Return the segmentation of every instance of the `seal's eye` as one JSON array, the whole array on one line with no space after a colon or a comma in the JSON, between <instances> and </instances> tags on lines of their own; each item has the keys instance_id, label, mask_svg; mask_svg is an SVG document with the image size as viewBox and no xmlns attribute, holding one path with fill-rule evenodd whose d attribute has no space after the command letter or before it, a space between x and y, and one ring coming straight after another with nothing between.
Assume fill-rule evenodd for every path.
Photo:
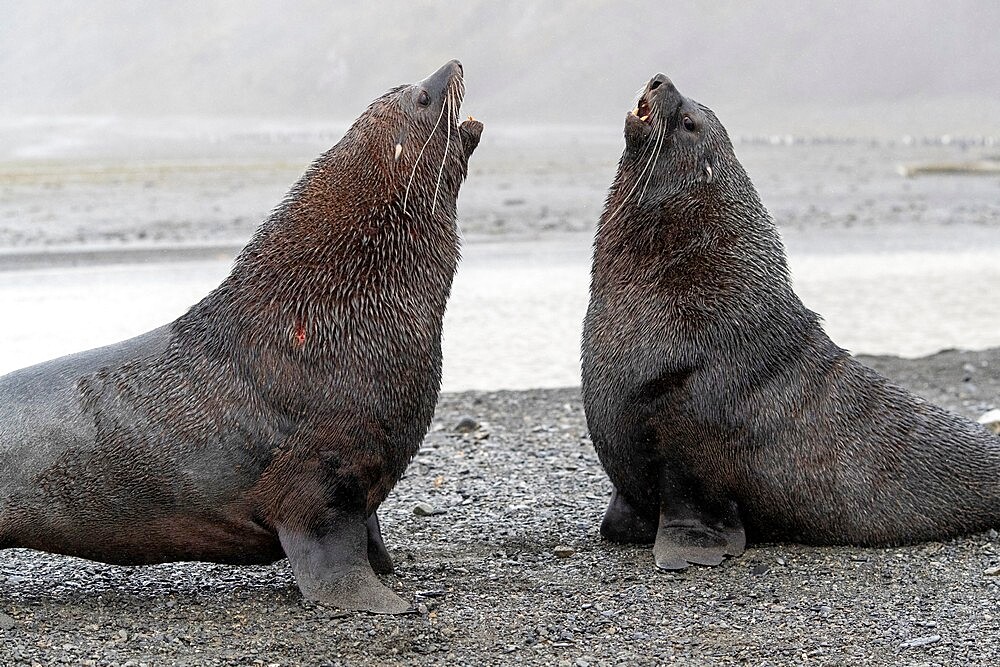
<instances>
[{"instance_id":1,"label":"seal's eye","mask_svg":"<svg viewBox=\"0 0 1000 667\"><path fill-rule=\"evenodd\" d=\"M417 100L420 105L425 107L429 105L431 101L431 98L426 90L422 90L419 95Z\"/></svg>"},{"instance_id":2,"label":"seal's eye","mask_svg":"<svg viewBox=\"0 0 1000 667\"><path fill-rule=\"evenodd\" d=\"M692 132L696 130L697 126L694 120L689 116L684 116L683 121L683 125L686 130Z\"/></svg>"}]
</instances>

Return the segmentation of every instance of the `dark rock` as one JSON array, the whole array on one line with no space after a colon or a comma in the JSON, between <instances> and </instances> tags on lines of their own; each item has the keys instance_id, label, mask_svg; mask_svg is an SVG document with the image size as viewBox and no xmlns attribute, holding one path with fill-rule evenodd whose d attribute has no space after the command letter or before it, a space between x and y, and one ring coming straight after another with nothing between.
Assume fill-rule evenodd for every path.
<instances>
[{"instance_id":1,"label":"dark rock","mask_svg":"<svg viewBox=\"0 0 1000 667\"><path fill-rule=\"evenodd\" d=\"M479 422L470 416L462 416L455 425L453 429L455 433L462 434L472 433L479 430L480 426Z\"/></svg>"}]
</instances>

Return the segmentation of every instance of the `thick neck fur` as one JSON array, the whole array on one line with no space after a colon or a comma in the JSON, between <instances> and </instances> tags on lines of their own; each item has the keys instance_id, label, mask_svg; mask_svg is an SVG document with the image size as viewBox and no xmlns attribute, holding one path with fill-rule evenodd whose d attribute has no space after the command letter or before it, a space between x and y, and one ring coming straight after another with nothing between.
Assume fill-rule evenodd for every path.
<instances>
[{"instance_id":1,"label":"thick neck fur","mask_svg":"<svg viewBox=\"0 0 1000 667\"><path fill-rule=\"evenodd\" d=\"M777 230L720 127L722 135L713 138L696 153L667 139L647 186L640 182L642 168L651 158L640 150L624 152L595 235L593 286L595 292L615 291L626 286L671 284L676 291L697 290L741 299L764 290L791 293L784 251ZM698 166L709 161L713 169L710 183Z\"/></svg>"},{"instance_id":2,"label":"thick neck fur","mask_svg":"<svg viewBox=\"0 0 1000 667\"><path fill-rule=\"evenodd\" d=\"M222 284L174 325L182 338L205 346L254 374L305 372L322 385L351 372L368 376L375 387L385 376L408 377L432 377L435 393L440 380L440 325L459 257L455 216L457 191L465 176L467 163L456 134L446 156L446 136L440 132L426 145L421 158L413 147L395 158L394 151L400 131L390 100L377 100L336 146L318 159L259 228ZM409 126L410 139L423 144L431 129Z\"/></svg>"}]
</instances>

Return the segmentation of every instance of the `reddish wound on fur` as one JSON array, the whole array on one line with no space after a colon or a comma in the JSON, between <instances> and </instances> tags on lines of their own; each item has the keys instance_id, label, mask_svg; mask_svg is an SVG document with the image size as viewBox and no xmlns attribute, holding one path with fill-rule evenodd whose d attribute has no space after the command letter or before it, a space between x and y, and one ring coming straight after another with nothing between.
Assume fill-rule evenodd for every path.
<instances>
[{"instance_id":1,"label":"reddish wound on fur","mask_svg":"<svg viewBox=\"0 0 1000 667\"><path fill-rule=\"evenodd\" d=\"M301 347L304 345L306 338L306 331L303 323L299 322L296 322L296 326L294 334L294 341L297 347Z\"/></svg>"}]
</instances>

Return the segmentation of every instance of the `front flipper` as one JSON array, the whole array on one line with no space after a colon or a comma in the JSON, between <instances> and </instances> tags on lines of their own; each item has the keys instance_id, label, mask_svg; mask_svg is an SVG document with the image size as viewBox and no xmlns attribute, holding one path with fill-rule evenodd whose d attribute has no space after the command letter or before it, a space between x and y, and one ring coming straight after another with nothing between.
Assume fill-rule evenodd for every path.
<instances>
[{"instance_id":1,"label":"front flipper","mask_svg":"<svg viewBox=\"0 0 1000 667\"><path fill-rule=\"evenodd\" d=\"M368 518L366 525L368 542L367 547L368 560L374 572L381 575L392 574L394 569L391 557L384 544L380 529L380 525L377 515L374 511Z\"/></svg>"},{"instance_id":2,"label":"front flipper","mask_svg":"<svg viewBox=\"0 0 1000 667\"><path fill-rule=\"evenodd\" d=\"M467 159L471 156L474 151L478 147L483 129L483 124L471 116L459 126L459 132L462 142L465 155Z\"/></svg>"},{"instance_id":3,"label":"front flipper","mask_svg":"<svg viewBox=\"0 0 1000 667\"><path fill-rule=\"evenodd\" d=\"M634 543L645 544L652 543L656 537L658 528L654 504L652 514L642 512L631 504L615 487L612 497L606 510L600 529L602 537L613 542L630 544Z\"/></svg>"},{"instance_id":4,"label":"front flipper","mask_svg":"<svg viewBox=\"0 0 1000 667\"><path fill-rule=\"evenodd\" d=\"M736 503L730 500L712 500L707 498L695 487L673 483L668 478L661 487L661 507L659 524L653 549L656 566L662 570L680 570L692 565L716 566L722 563L726 556L740 556L745 550L746 538Z\"/></svg>"},{"instance_id":5,"label":"front flipper","mask_svg":"<svg viewBox=\"0 0 1000 667\"><path fill-rule=\"evenodd\" d=\"M341 516L328 522L323 531L312 531L278 526L278 537L290 562L298 584L305 598L345 609L391 614L412 612L411 606L388 588L378 579L369 562L369 544L367 524L363 517L353 518Z\"/></svg>"}]
</instances>

